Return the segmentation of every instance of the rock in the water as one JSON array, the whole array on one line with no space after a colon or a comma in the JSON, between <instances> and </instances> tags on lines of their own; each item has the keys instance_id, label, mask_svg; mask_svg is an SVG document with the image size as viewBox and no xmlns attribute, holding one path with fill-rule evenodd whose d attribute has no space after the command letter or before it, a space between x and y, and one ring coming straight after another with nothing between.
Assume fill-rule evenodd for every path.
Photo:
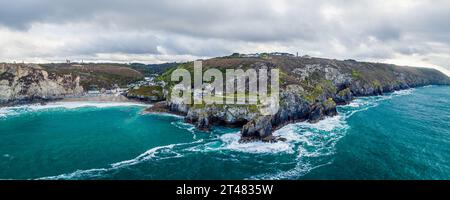
<instances>
[{"instance_id":1,"label":"rock in the water","mask_svg":"<svg viewBox=\"0 0 450 200\"><path fill-rule=\"evenodd\" d=\"M237 69L252 69L256 70L278 68L280 72L280 97L278 113L268 116L264 116L258 111L258 107L245 105L176 105L168 103L169 110L184 113L187 121L192 123L202 130L214 125L233 125L241 127L242 142L254 141L256 140L270 142L278 139L272 137L271 132L287 124L302 121L316 122L328 116L337 115L336 104L347 104L356 96L380 95L387 92L431 84L450 84L450 79L439 71L431 69L402 67L388 64L360 62L349 60L342 61L331 59L314 58L310 57L304 58L274 55L264 59L239 57L206 59L203 63L205 68L220 66ZM192 70L193 64L186 63L181 67ZM163 80L171 79L166 75Z\"/></svg>"},{"instance_id":2,"label":"rock in the water","mask_svg":"<svg viewBox=\"0 0 450 200\"><path fill-rule=\"evenodd\" d=\"M312 123L314 123L322 119L323 117L323 110L322 106L317 106L313 108L312 111L309 116L308 120Z\"/></svg>"},{"instance_id":3,"label":"rock in the water","mask_svg":"<svg viewBox=\"0 0 450 200\"><path fill-rule=\"evenodd\" d=\"M337 93L334 99L335 102L339 104L348 104L353 98L353 94L352 94L350 89L349 88L345 88Z\"/></svg>"},{"instance_id":4,"label":"rock in the water","mask_svg":"<svg viewBox=\"0 0 450 200\"><path fill-rule=\"evenodd\" d=\"M272 127L271 120L272 116L260 116L243 126L241 133L243 137L256 137L263 138L267 137L271 135Z\"/></svg>"}]
</instances>

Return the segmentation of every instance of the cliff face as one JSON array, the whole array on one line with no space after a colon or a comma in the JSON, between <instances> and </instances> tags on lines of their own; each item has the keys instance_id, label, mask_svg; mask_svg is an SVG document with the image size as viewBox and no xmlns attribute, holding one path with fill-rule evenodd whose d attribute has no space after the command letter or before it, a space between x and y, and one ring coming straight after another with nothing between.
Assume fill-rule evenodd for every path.
<instances>
[{"instance_id":1,"label":"cliff face","mask_svg":"<svg viewBox=\"0 0 450 200\"><path fill-rule=\"evenodd\" d=\"M64 76L49 73L41 68L40 66L31 64L0 64L0 105L11 105L16 104L36 102L56 99L61 98L67 95L78 95L83 92L83 88L80 84L80 77L75 77L70 74L62 75Z\"/></svg>"},{"instance_id":2,"label":"cliff face","mask_svg":"<svg viewBox=\"0 0 450 200\"><path fill-rule=\"evenodd\" d=\"M349 103L356 96L380 95L397 90L428 85L450 85L450 78L435 69L417 68L397 66L386 64L358 62L351 60L344 61L316 58L304 58L284 56L274 56L269 58L216 58L203 61L203 69L213 68L254 69L280 68L280 108L276 114L268 116L261 115L257 106L229 105L183 105L167 102L155 107L160 111L163 106L170 112L186 115L186 121L195 124L198 128L206 130L213 125L228 125L241 127L242 141L262 140L267 141L275 141L279 139L270 135L274 130L290 123L301 121L317 122L327 116L337 115L336 105ZM178 66L192 71L192 62ZM160 78L167 81L169 73ZM171 85L169 83L166 90L170 90Z\"/></svg>"},{"instance_id":3,"label":"cliff face","mask_svg":"<svg viewBox=\"0 0 450 200\"><path fill-rule=\"evenodd\" d=\"M141 101L150 102L156 102L164 100L164 95L161 86L142 86L137 89L130 89L126 95L127 98L136 99Z\"/></svg>"}]
</instances>

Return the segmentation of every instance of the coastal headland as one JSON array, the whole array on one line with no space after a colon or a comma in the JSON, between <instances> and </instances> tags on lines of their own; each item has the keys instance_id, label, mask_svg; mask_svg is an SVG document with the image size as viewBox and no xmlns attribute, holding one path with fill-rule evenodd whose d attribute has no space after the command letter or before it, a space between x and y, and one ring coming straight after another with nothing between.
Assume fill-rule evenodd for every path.
<instances>
[{"instance_id":1,"label":"coastal headland","mask_svg":"<svg viewBox=\"0 0 450 200\"><path fill-rule=\"evenodd\" d=\"M280 100L279 104L280 108L275 114L267 115L260 113L260 105L217 105L173 103L169 95L176 83L170 80L171 74L175 69L185 69L190 73L194 73L193 62L189 62L170 65L164 65L156 71L152 71L150 66L131 64L91 64L77 63L51 64L18 64L4 63L0 64L0 105L5 106L53 101L137 102L144 102L154 104L144 112L165 112L184 116L186 122L194 124L198 129L208 130L213 126L219 125L241 127L241 142L260 140L268 142L275 142L283 139L272 136L272 132L288 124L303 121L314 123L327 117L337 115L336 106L350 103L355 97L379 95L399 90L428 85L450 85L450 78L435 69L400 66L389 64L318 58L307 56L295 56L291 54L269 53L261 54L239 54L202 60L205 71L212 68L222 71L227 69L260 70L280 69Z\"/></svg>"}]
</instances>

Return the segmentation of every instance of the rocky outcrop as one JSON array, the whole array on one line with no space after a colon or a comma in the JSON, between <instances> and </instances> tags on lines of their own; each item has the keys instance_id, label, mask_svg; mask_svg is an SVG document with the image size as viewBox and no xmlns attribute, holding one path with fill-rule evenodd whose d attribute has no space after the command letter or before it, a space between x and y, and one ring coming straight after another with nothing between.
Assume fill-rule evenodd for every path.
<instances>
[{"instance_id":1,"label":"rocky outcrop","mask_svg":"<svg viewBox=\"0 0 450 200\"><path fill-rule=\"evenodd\" d=\"M250 106L226 105L202 105L198 106L194 105L188 109L185 119L187 122L195 124L199 129L204 130L209 130L210 127L214 125L224 125L234 127L240 127L245 124L249 121L258 116L258 112Z\"/></svg>"},{"instance_id":2,"label":"rocky outcrop","mask_svg":"<svg viewBox=\"0 0 450 200\"><path fill-rule=\"evenodd\" d=\"M69 74L62 75L62 76L47 72L37 65L29 64L0 64L0 105L8 105L28 103L39 102L53 100L65 97L65 96L78 95L83 92L83 88L80 84L80 77L76 77Z\"/></svg>"},{"instance_id":3,"label":"rocky outcrop","mask_svg":"<svg viewBox=\"0 0 450 200\"><path fill-rule=\"evenodd\" d=\"M176 113L186 116L185 120L196 125L199 129L207 130L214 125L228 125L241 127L242 142L261 140L269 142L277 141L283 139L274 137L270 134L275 130L287 124L302 121L307 121L314 123L328 116L338 115L336 105L347 104L355 98L359 96L380 95L397 90L433 84L438 85L450 84L450 79L439 71L431 69L395 66L387 64L358 62L353 60L340 61L336 60L316 58L303 58L288 56L273 56L269 58L264 59L248 58L216 58L203 61L204 70L210 67L217 67L239 69L247 69L252 68L256 70L260 69L279 68L281 73L280 78L281 85L280 92L280 107L276 114L267 116L260 114L258 106L252 105L189 105L166 103L166 107L169 112ZM187 63L180 65L185 69L192 71L192 64ZM165 77L161 77L162 80L169 80L168 72ZM166 90L170 90L171 83L167 85Z\"/></svg>"},{"instance_id":4,"label":"rocky outcrop","mask_svg":"<svg viewBox=\"0 0 450 200\"><path fill-rule=\"evenodd\" d=\"M346 88L340 91L335 95L334 100L337 104L348 104L352 99L353 101L353 94L349 88Z\"/></svg>"},{"instance_id":5,"label":"rocky outcrop","mask_svg":"<svg viewBox=\"0 0 450 200\"><path fill-rule=\"evenodd\" d=\"M244 125L242 129L241 134L243 138L250 138L254 137L259 138L265 138L271 135L272 129L272 116L258 116L258 117L254 119L248 123Z\"/></svg>"},{"instance_id":6,"label":"rocky outcrop","mask_svg":"<svg viewBox=\"0 0 450 200\"><path fill-rule=\"evenodd\" d=\"M126 97L132 99L136 99L140 101L149 102L156 102L163 101L164 99L164 95L161 87L159 86L142 86L136 89L131 89L127 92Z\"/></svg>"}]
</instances>

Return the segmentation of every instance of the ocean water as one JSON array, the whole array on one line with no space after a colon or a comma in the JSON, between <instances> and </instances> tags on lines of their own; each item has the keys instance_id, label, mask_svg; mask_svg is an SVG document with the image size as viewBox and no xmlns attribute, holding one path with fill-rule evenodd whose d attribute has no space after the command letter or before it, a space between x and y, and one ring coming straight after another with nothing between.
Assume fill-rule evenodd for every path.
<instances>
[{"instance_id":1,"label":"ocean water","mask_svg":"<svg viewBox=\"0 0 450 200\"><path fill-rule=\"evenodd\" d=\"M116 103L55 103L42 106L38 105L0 108L0 179L450 179L450 86L429 86L396 92L382 96L360 98L347 105L338 107L339 116L328 118L315 124L303 123L291 124L273 133L285 137L288 141L271 144L258 142L242 144L238 143L239 138L238 129L216 127L210 132L202 132L195 129L192 125L183 123L182 118L171 115L140 115L145 106L138 104Z\"/></svg>"}]
</instances>

